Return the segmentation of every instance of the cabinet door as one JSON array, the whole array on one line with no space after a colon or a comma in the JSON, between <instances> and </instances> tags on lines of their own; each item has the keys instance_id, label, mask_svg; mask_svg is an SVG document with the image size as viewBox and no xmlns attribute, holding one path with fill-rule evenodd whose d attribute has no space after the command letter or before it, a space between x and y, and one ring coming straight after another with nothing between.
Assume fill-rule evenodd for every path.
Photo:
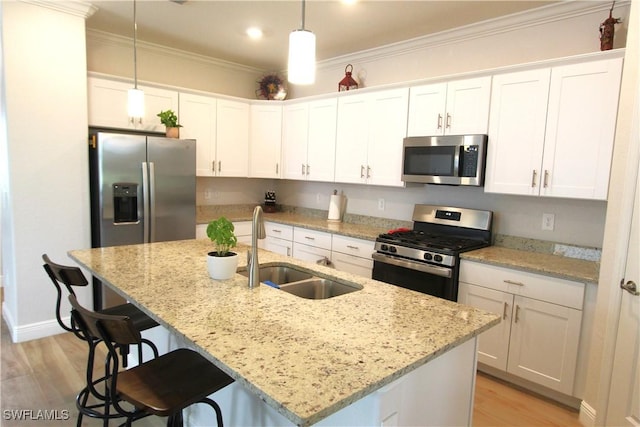
<instances>
[{"instance_id":1,"label":"cabinet door","mask_svg":"<svg viewBox=\"0 0 640 427\"><path fill-rule=\"evenodd\" d=\"M324 259L331 259L331 251L326 249L316 247L294 242L293 245L293 257L297 259L313 263L316 263Z\"/></svg>"},{"instance_id":2,"label":"cabinet door","mask_svg":"<svg viewBox=\"0 0 640 427\"><path fill-rule=\"evenodd\" d=\"M259 105L251 105L251 127L250 150L250 176L264 178L280 178L280 171L282 124L282 105Z\"/></svg>"},{"instance_id":3,"label":"cabinet door","mask_svg":"<svg viewBox=\"0 0 640 427\"><path fill-rule=\"evenodd\" d=\"M161 111L171 109L178 112L178 92L143 86L138 86L144 92L145 106L145 116L140 124L130 122L127 111L128 90L132 88L134 84L95 77L88 77L88 118L90 126L109 127L123 129L134 129L147 131L164 132L166 128L161 124L157 114Z\"/></svg>"},{"instance_id":4,"label":"cabinet door","mask_svg":"<svg viewBox=\"0 0 640 427\"><path fill-rule=\"evenodd\" d=\"M439 83L414 87L410 88L410 95L408 119L408 136L430 136L443 134L444 130L445 111L447 91L447 83Z\"/></svg>"},{"instance_id":5,"label":"cabinet door","mask_svg":"<svg viewBox=\"0 0 640 427\"><path fill-rule=\"evenodd\" d=\"M477 286L460 281L459 285L458 302L464 304L498 314L502 316L502 320L500 324L484 332L479 336L478 349L478 361L489 366L506 371L511 329L511 322L514 296L511 294Z\"/></svg>"},{"instance_id":6,"label":"cabinet door","mask_svg":"<svg viewBox=\"0 0 640 427\"><path fill-rule=\"evenodd\" d=\"M574 381L582 315L582 311L520 296L516 296L513 314L511 338L507 371L512 374L572 396Z\"/></svg>"},{"instance_id":7,"label":"cabinet door","mask_svg":"<svg viewBox=\"0 0 640 427\"><path fill-rule=\"evenodd\" d=\"M228 100L218 99L217 110L216 156L217 176L232 177L248 177L249 155L249 103Z\"/></svg>"},{"instance_id":8,"label":"cabinet door","mask_svg":"<svg viewBox=\"0 0 640 427\"><path fill-rule=\"evenodd\" d=\"M445 133L453 135L474 134L486 134L488 125L491 84L491 76L485 77L448 82L447 90L446 109L444 123Z\"/></svg>"},{"instance_id":9,"label":"cabinet door","mask_svg":"<svg viewBox=\"0 0 640 427\"><path fill-rule=\"evenodd\" d=\"M179 98L179 122L183 126L180 131L182 138L196 140L196 176L215 176L215 170L214 166L216 142L216 98L182 93Z\"/></svg>"},{"instance_id":10,"label":"cabinet door","mask_svg":"<svg viewBox=\"0 0 640 427\"><path fill-rule=\"evenodd\" d=\"M529 195L538 195L540 186L540 169L543 152L549 81L551 70L546 68L536 70L505 74L494 76L491 98L491 109L489 125L485 187L486 192Z\"/></svg>"},{"instance_id":11,"label":"cabinet door","mask_svg":"<svg viewBox=\"0 0 640 427\"><path fill-rule=\"evenodd\" d=\"M607 194L617 112L617 108L620 86L622 58L612 59L558 67L552 69L543 164L543 184L540 195L548 196L606 200Z\"/></svg>"},{"instance_id":12,"label":"cabinet door","mask_svg":"<svg viewBox=\"0 0 640 427\"><path fill-rule=\"evenodd\" d=\"M307 162L308 166L307 171L307 180L334 182L335 168L337 112L337 98L331 98L329 99L309 102L308 131Z\"/></svg>"},{"instance_id":13,"label":"cabinet door","mask_svg":"<svg viewBox=\"0 0 640 427\"><path fill-rule=\"evenodd\" d=\"M282 177L286 179L295 179L297 180L306 179L307 173L307 156L308 134L308 103L296 103L298 104L288 105L284 108L283 123L282 158L283 164Z\"/></svg>"},{"instance_id":14,"label":"cabinet door","mask_svg":"<svg viewBox=\"0 0 640 427\"><path fill-rule=\"evenodd\" d=\"M401 180L402 170L402 150L403 138L406 137L407 127L408 101L408 89L391 90L372 93L369 111L369 133L367 153L367 166L366 171L367 183L377 185L404 186L404 182Z\"/></svg>"},{"instance_id":15,"label":"cabinet door","mask_svg":"<svg viewBox=\"0 0 640 427\"><path fill-rule=\"evenodd\" d=\"M267 236L263 241L262 248L266 250L270 251L286 256L292 256L292 243L290 240L280 239L271 236Z\"/></svg>"},{"instance_id":16,"label":"cabinet door","mask_svg":"<svg viewBox=\"0 0 640 427\"><path fill-rule=\"evenodd\" d=\"M367 94L342 96L338 101L338 111L335 164L335 181L347 183L366 183L367 145L369 129Z\"/></svg>"}]
</instances>

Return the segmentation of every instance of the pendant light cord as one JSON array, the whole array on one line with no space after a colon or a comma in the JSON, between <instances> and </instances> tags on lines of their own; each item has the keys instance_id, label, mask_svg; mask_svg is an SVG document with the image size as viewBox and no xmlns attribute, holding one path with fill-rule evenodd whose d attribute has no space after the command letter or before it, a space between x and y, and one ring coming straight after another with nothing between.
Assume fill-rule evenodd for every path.
<instances>
[{"instance_id":1,"label":"pendant light cord","mask_svg":"<svg viewBox=\"0 0 640 427\"><path fill-rule=\"evenodd\" d=\"M133 10L134 32L134 40L133 38L134 44L134 88L137 89L137 30L136 7L136 0L134 0L133 3Z\"/></svg>"},{"instance_id":2,"label":"pendant light cord","mask_svg":"<svg viewBox=\"0 0 640 427\"><path fill-rule=\"evenodd\" d=\"M302 0L302 16L301 29L304 30L305 28L305 0Z\"/></svg>"}]
</instances>

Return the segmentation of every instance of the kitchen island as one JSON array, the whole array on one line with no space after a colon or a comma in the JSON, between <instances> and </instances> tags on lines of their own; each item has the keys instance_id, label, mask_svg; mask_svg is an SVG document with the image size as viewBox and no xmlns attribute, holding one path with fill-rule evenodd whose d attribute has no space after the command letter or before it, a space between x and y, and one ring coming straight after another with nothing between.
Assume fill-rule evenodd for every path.
<instances>
[{"instance_id":1,"label":"kitchen island","mask_svg":"<svg viewBox=\"0 0 640 427\"><path fill-rule=\"evenodd\" d=\"M221 404L226 425L389 425L470 424L476 359L476 336L501 321L497 315L379 282L260 250L259 264L285 263L315 274L361 285L361 290L323 300L308 300L265 285L249 290L246 277L239 275L227 281L210 280L206 268L206 253L213 248L208 240L179 241L70 251L70 256L122 296L134 303L165 327L170 336L170 347L187 346L198 351L237 381L213 396ZM240 245L235 251L239 254L241 268L245 265L247 246Z\"/></svg>"}]
</instances>

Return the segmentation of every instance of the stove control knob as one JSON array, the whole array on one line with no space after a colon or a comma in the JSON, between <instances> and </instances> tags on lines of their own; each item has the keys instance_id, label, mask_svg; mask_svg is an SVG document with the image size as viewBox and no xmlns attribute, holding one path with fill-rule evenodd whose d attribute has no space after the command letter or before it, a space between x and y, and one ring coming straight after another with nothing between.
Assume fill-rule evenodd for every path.
<instances>
[{"instance_id":1,"label":"stove control knob","mask_svg":"<svg viewBox=\"0 0 640 427\"><path fill-rule=\"evenodd\" d=\"M438 262L442 262L443 261L443 257L440 255L435 255L434 257L434 261Z\"/></svg>"},{"instance_id":2,"label":"stove control knob","mask_svg":"<svg viewBox=\"0 0 640 427\"><path fill-rule=\"evenodd\" d=\"M388 245L384 244L382 244L380 248L383 251L387 251L389 249Z\"/></svg>"},{"instance_id":3,"label":"stove control knob","mask_svg":"<svg viewBox=\"0 0 640 427\"><path fill-rule=\"evenodd\" d=\"M423 257L424 259L428 261L432 260L432 254L428 253L425 253Z\"/></svg>"},{"instance_id":4,"label":"stove control knob","mask_svg":"<svg viewBox=\"0 0 640 427\"><path fill-rule=\"evenodd\" d=\"M395 253L397 252L397 248L393 246L391 246L390 245L389 250L391 253Z\"/></svg>"}]
</instances>

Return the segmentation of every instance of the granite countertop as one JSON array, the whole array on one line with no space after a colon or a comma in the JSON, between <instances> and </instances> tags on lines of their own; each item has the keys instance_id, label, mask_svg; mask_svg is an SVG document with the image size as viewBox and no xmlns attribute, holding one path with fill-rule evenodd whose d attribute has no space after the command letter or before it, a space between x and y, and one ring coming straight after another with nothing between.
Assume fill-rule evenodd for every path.
<instances>
[{"instance_id":1,"label":"granite countertop","mask_svg":"<svg viewBox=\"0 0 640 427\"><path fill-rule=\"evenodd\" d=\"M218 281L209 278L206 268L206 256L211 242L201 239L70 251L70 256L127 299L131 301L173 332L185 338L198 351L297 425L310 425L345 407L497 324L501 319L494 314L383 283L260 250L259 258L261 265L283 261L309 271L362 285L362 290L324 300L307 300L264 285L251 290L247 287L247 278L239 275L230 280ZM242 267L246 259L247 246L241 244L236 250Z\"/></svg>"},{"instance_id":2,"label":"granite countertop","mask_svg":"<svg viewBox=\"0 0 640 427\"><path fill-rule=\"evenodd\" d=\"M462 259L533 272L570 280L592 283L598 283L599 266L599 262L572 258L551 254L534 252L496 246L488 247L460 254Z\"/></svg>"}]
</instances>

